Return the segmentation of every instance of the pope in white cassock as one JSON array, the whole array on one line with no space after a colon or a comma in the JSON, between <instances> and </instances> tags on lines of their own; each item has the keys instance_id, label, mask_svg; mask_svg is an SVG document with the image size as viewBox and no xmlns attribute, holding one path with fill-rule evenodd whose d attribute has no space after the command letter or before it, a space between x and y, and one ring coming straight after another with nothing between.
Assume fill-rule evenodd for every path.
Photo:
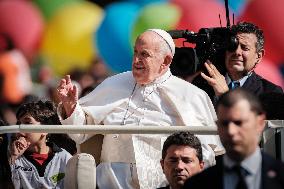
<instances>
[{"instance_id":1,"label":"pope in white cassock","mask_svg":"<svg viewBox=\"0 0 284 189\"><path fill-rule=\"evenodd\" d=\"M172 126L176 125L193 126L210 126L215 125L216 116L214 108L208 96L205 92L189 83L172 75L169 68L175 52L175 45L172 38L166 31L158 29L149 29L143 33L137 38L134 49L134 54L132 66L132 71L122 73L108 78L93 91L86 96L78 100L77 88L73 85L69 76L62 79L57 89L58 95L62 103L58 110L62 124L68 124L81 125L85 124L108 125L128 125L145 126L149 125L154 126ZM100 189L153 189L158 187L165 179L159 164L164 135L116 134L106 134L104 138L101 157L101 162L97 168L97 184ZM203 145L203 152L205 160L209 166L215 163L214 152L210 146L217 146L215 150L221 150L223 149L218 136L199 136ZM77 142L81 143L91 137L84 134L75 134L70 136Z\"/></svg>"}]
</instances>

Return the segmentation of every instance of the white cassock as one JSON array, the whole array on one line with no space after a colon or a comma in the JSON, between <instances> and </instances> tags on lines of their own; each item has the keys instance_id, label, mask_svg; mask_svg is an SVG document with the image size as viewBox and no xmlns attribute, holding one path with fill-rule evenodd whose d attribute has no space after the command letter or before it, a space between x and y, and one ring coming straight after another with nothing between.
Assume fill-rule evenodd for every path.
<instances>
[{"instance_id":1,"label":"white cassock","mask_svg":"<svg viewBox=\"0 0 284 189\"><path fill-rule=\"evenodd\" d=\"M110 77L107 79L88 95L80 99L72 115L66 119L61 121L64 124L72 124L77 125L90 124L119 125L156 126L169 126L173 125L196 126L210 126L215 125L216 116L214 108L210 99L206 93L202 90L189 83L174 76L168 71L162 76L151 83L143 86L136 83L131 71ZM100 189L131 189L135 188L148 189L153 189L158 187L165 179L159 162L161 158L161 151L166 135L116 134L108 134L104 136L101 157L101 162L97 168L97 183ZM215 164L214 153L208 144L216 145L218 151L223 149L218 136L204 136L199 136L203 145L203 152L205 161L209 164ZM92 136L84 134L74 134L70 136L80 144Z\"/></svg>"}]
</instances>

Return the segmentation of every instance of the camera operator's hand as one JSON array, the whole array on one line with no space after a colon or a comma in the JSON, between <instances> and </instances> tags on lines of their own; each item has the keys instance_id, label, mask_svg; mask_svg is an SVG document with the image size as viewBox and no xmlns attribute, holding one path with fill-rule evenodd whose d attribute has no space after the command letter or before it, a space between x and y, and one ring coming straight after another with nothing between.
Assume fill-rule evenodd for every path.
<instances>
[{"instance_id":1,"label":"camera operator's hand","mask_svg":"<svg viewBox=\"0 0 284 189\"><path fill-rule=\"evenodd\" d=\"M217 69L208 59L205 63L205 66L209 74L209 76L208 76L202 72L201 73L202 78L204 78L208 83L208 84L212 86L214 90L216 96L218 97L229 90L228 86L226 82L225 78Z\"/></svg>"},{"instance_id":2,"label":"camera operator's hand","mask_svg":"<svg viewBox=\"0 0 284 189\"><path fill-rule=\"evenodd\" d=\"M59 99L62 103L66 114L68 118L71 114L72 114L76 106L78 99L78 94L76 86L72 83L70 76L71 75L67 75L62 79L61 80L59 85L57 88L57 95Z\"/></svg>"}]
</instances>

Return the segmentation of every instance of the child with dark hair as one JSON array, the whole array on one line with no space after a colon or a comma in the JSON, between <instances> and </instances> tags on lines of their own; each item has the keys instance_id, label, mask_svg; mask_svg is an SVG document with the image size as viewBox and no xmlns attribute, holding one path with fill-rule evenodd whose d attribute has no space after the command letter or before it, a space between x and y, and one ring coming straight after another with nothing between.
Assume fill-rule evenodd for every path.
<instances>
[{"instance_id":1,"label":"child with dark hair","mask_svg":"<svg viewBox=\"0 0 284 189\"><path fill-rule=\"evenodd\" d=\"M9 161L11 168L12 176L12 180L16 189L24 188L64 188L64 183L65 169L67 162L72 156L65 150L58 147L55 143L46 141L48 133L18 133L13 136L9 149ZM31 102L20 106L16 114L18 124L33 124L37 125L44 124L55 124L57 117L53 103L48 101L46 102L39 101L37 102Z\"/></svg>"},{"instance_id":2,"label":"child with dark hair","mask_svg":"<svg viewBox=\"0 0 284 189\"><path fill-rule=\"evenodd\" d=\"M25 104L20 107L19 108L16 115L17 119L17 120L25 114L29 113L34 119L44 125L61 125L61 123L56 112L56 108L54 104L50 101L42 102L44 101L40 101L36 102L30 102ZM54 143L59 147L64 149L70 153L72 155L76 154L77 152L76 143L66 134L48 134L47 139L49 142L53 142ZM29 121L25 121L21 123L24 124L30 124Z\"/></svg>"}]
</instances>

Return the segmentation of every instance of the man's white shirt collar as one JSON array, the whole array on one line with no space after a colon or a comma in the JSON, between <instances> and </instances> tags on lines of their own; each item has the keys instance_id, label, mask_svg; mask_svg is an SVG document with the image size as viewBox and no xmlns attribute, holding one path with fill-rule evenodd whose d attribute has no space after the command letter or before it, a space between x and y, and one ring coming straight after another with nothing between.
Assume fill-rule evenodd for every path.
<instances>
[{"instance_id":1,"label":"man's white shirt collar","mask_svg":"<svg viewBox=\"0 0 284 189\"><path fill-rule=\"evenodd\" d=\"M262 158L261 154L260 149L258 146L253 154L252 154L241 162L241 166L251 174L256 174L258 171L261 165ZM226 155L224 155L224 166L230 169L231 168L232 168L238 163L231 159Z\"/></svg>"},{"instance_id":2,"label":"man's white shirt collar","mask_svg":"<svg viewBox=\"0 0 284 189\"><path fill-rule=\"evenodd\" d=\"M251 74L249 74L245 76L238 80L235 80L239 82L241 87L242 87L248 78ZM227 85L229 85L233 80L229 77L228 73L226 73L225 78Z\"/></svg>"}]
</instances>

